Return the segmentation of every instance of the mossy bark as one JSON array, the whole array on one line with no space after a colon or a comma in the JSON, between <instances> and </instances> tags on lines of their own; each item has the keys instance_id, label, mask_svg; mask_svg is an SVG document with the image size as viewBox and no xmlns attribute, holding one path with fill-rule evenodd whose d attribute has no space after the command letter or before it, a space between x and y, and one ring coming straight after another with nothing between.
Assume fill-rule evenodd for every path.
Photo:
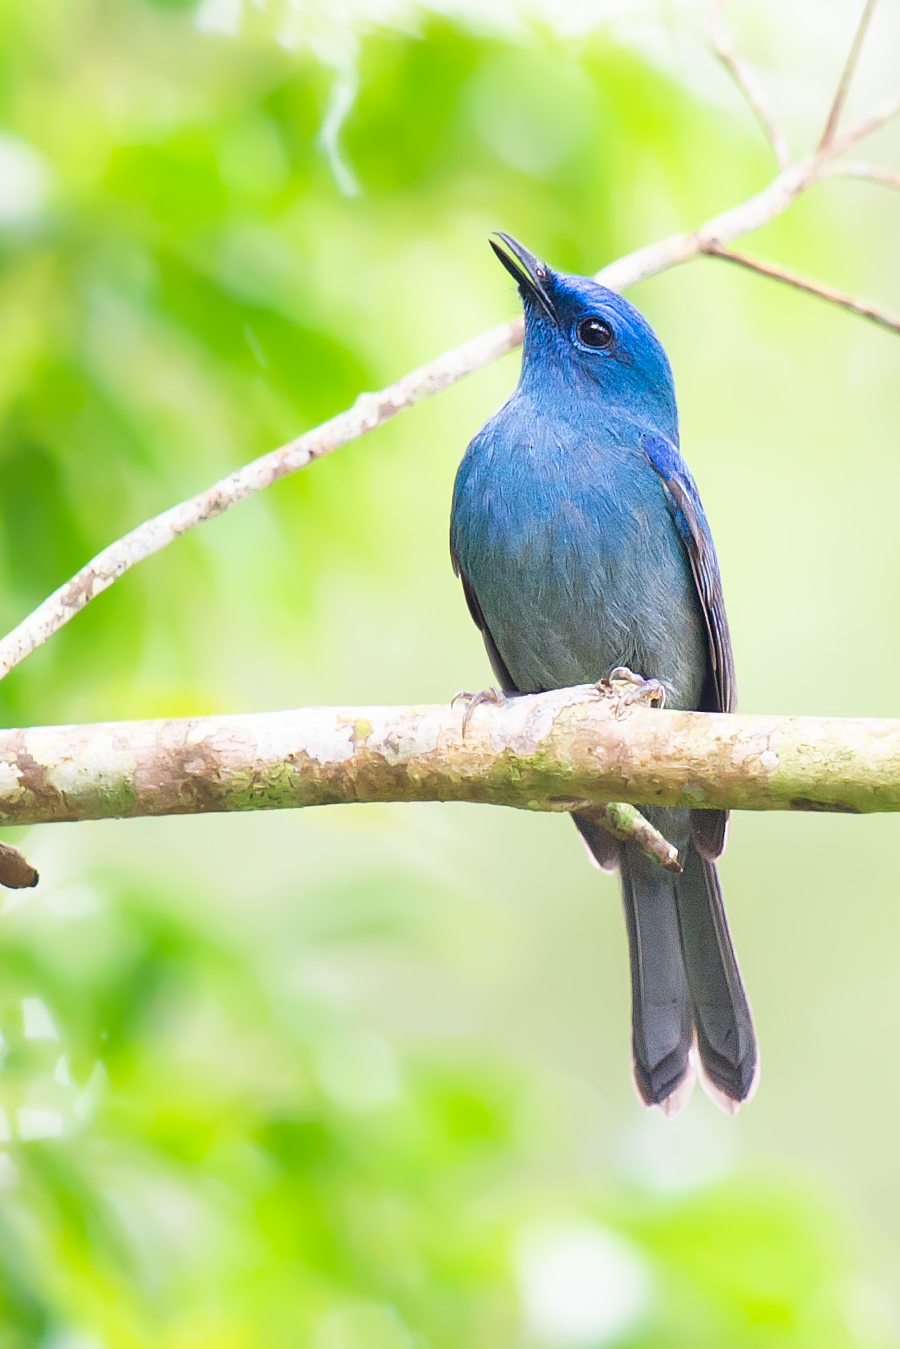
<instances>
[{"instance_id":1,"label":"mossy bark","mask_svg":"<svg viewBox=\"0 0 900 1349\"><path fill-rule=\"evenodd\" d=\"M471 801L542 811L567 811L606 802L763 810L890 811L900 809L900 720L721 715L633 708L618 718L611 702L584 687L509 700L502 707L478 707L462 739L462 709L444 706L307 709L265 714L8 730L0 732L0 821L10 825L53 821L282 808L370 801Z\"/></svg>"}]
</instances>

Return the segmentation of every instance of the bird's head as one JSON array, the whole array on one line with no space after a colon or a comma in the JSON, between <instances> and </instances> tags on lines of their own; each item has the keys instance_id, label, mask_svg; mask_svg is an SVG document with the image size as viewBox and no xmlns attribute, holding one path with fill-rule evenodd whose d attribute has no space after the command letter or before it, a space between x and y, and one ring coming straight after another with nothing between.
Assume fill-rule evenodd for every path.
<instances>
[{"instance_id":1,"label":"bird's head","mask_svg":"<svg viewBox=\"0 0 900 1349\"><path fill-rule=\"evenodd\" d=\"M664 349L646 319L631 303L591 278L553 270L507 233L497 234L505 248L491 239L491 245L498 259L517 282L524 306L526 329L521 383L532 395L552 397L551 389L563 388L573 410L585 400L596 410L664 433L677 444L677 414L672 374Z\"/></svg>"}]
</instances>

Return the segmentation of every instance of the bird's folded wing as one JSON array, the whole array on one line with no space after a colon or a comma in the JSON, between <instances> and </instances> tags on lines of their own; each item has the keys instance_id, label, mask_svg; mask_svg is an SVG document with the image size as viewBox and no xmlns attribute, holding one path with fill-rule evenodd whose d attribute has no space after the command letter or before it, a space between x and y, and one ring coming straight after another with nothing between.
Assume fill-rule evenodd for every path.
<instances>
[{"instance_id":1,"label":"bird's folded wing","mask_svg":"<svg viewBox=\"0 0 900 1349\"><path fill-rule=\"evenodd\" d=\"M700 711L731 712L736 709L736 684L731 644L717 559L710 531L694 480L678 449L663 436L645 436L643 442L645 450L664 487L675 524L688 556L708 635L710 666L702 693ZM715 810L693 810L691 832L694 844L702 857L712 861L723 852L727 835L728 812Z\"/></svg>"},{"instance_id":2,"label":"bird's folded wing","mask_svg":"<svg viewBox=\"0 0 900 1349\"><path fill-rule=\"evenodd\" d=\"M678 449L662 436L647 436L643 438L644 448L666 491L673 518L689 559L708 634L712 687L705 689L701 711L733 712L736 706L736 684L730 638L716 553L709 528L694 480Z\"/></svg>"},{"instance_id":3,"label":"bird's folded wing","mask_svg":"<svg viewBox=\"0 0 900 1349\"><path fill-rule=\"evenodd\" d=\"M519 692L488 627L479 601L465 574L462 570L455 552L450 552L455 573L460 577L468 607L474 622L482 634L485 645L493 671L500 684L502 692L509 694Z\"/></svg>"}]
</instances>

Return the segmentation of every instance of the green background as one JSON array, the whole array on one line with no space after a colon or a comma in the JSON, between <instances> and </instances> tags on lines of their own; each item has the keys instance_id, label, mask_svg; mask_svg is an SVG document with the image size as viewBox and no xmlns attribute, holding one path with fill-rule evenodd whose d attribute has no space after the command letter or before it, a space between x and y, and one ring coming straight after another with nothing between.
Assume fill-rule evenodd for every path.
<instances>
[{"instance_id":1,"label":"green background","mask_svg":"<svg viewBox=\"0 0 900 1349\"><path fill-rule=\"evenodd\" d=\"M41 827L24 844L43 875L38 891L9 895L0 914L0 1348L502 1349L506 1346L872 1346L900 1344L898 823L892 818L738 816L721 874L762 1043L759 1095L734 1121L698 1096L674 1124L640 1111L629 1081L627 960L615 880L589 869L568 820L463 806L372 806L306 813ZM276 7L231 5L123 0L7 0L0 15L0 627L7 629L112 538L447 347L517 312L516 294L486 245L491 229L507 228L560 267L582 271L730 205L764 185L772 168L756 127L696 37L679 47L679 15L656 15L657 46L600 24L573 37L527 21L508 29L410 11L368 29L302 5ZM452 475L468 439L514 384L514 355L195 532L128 575L0 685L6 725L355 703L439 701L490 676L446 553ZM671 353L686 450L718 540L744 711L894 715L900 700L900 532L897 527L900 343L822 303L703 260L633 290ZM890 303L898 303L898 200L865 183L823 184L748 246ZM819 78L787 18L778 52L745 8L750 52L779 68L772 84L810 137L857 13L829 3L837 40ZM875 99L892 29L875 32L857 104ZM864 153L889 159L897 134L885 130Z\"/></svg>"}]
</instances>

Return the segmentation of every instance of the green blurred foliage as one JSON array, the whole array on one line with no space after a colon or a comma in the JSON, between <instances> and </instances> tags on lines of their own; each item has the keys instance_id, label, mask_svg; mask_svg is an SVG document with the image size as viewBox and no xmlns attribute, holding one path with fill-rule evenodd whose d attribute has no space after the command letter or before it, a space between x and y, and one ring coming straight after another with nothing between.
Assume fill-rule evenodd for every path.
<instances>
[{"instance_id":1,"label":"green blurred foliage","mask_svg":"<svg viewBox=\"0 0 900 1349\"><path fill-rule=\"evenodd\" d=\"M736 1133L697 1103L668 1133L647 1132L627 1087L625 964L617 917L559 822L373 808L332 819L155 822L34 831L28 845L44 871L42 887L0 913L0 1349L115 1349L125 1346L381 1349L640 1346L870 1346L898 1342L870 1267L885 1263L823 1197L804 1111L834 1109L834 1090L816 1058L826 972L810 992L787 960L803 943L802 912L743 916L773 1102L733 1177L727 1174ZM766 173L765 153L746 129L604 34L576 43L536 30L514 42L441 21L363 36L357 55L359 87L331 154L322 139L336 75L307 52L278 45L267 13L248 10L240 38L200 32L182 0L8 0L0 14L0 208L19 180L19 205L0 224L0 624L11 624L113 537L516 307L484 244L490 228L508 227L560 265L582 270L749 194ZM125 578L0 686L6 724L263 708L307 701L441 699L485 672L446 558L446 513L455 460L513 377L509 361L181 541ZM897 638L875 632L825 528L836 497L796 443L820 401L814 439L826 464L841 464L848 320L748 290L755 282L696 271L640 295L673 351L694 461L715 521L751 695L806 707L805 641L826 606L834 626L811 662L839 669L864 624L868 653L890 670ZM813 869L827 822L790 820L800 853L757 828L757 872L746 847L730 875L737 902L778 864L830 918L844 967L863 971ZM897 575L889 493L846 547L868 574ZM830 251L803 213L771 231L774 244L865 271L840 238ZM566 1320L585 1288L552 1282L553 1254L582 1242L595 1323ZM878 385L857 428L874 444L892 405ZM556 1232L538 1272L517 1253L543 1230ZM798 642L786 679L767 678L790 630ZM863 366L889 372L892 361L864 335ZM866 974L853 973L833 1012L842 1021ZM871 1151L874 1181L889 1149L876 1138ZM359 188L342 194L335 153ZM782 548L759 549L760 517Z\"/></svg>"}]
</instances>

